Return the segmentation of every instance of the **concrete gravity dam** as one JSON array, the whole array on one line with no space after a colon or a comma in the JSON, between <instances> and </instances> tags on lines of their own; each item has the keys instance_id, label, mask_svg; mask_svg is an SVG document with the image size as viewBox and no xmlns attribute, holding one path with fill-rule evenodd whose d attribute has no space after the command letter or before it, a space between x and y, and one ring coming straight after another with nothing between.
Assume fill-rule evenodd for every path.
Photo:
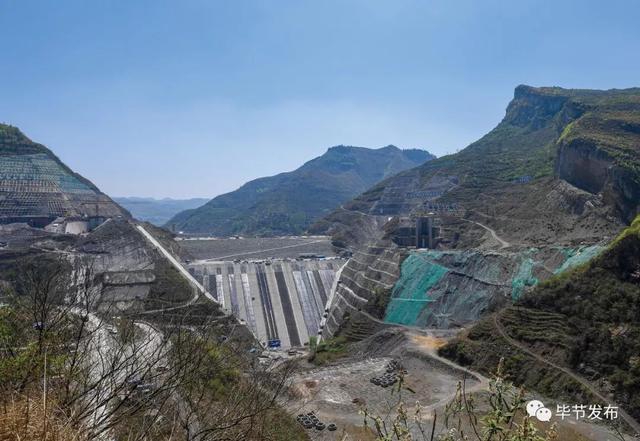
<instances>
[{"instance_id":1,"label":"concrete gravity dam","mask_svg":"<svg viewBox=\"0 0 640 441\"><path fill-rule=\"evenodd\" d=\"M301 347L309 342L309 337L318 335L320 325L336 274L346 260L336 258L330 259L287 259L260 261L201 261L190 264L188 268L192 274L205 288L213 296L220 302L224 310L235 315L250 327L261 342L266 345L271 341L279 340L282 348Z\"/></svg>"}]
</instances>

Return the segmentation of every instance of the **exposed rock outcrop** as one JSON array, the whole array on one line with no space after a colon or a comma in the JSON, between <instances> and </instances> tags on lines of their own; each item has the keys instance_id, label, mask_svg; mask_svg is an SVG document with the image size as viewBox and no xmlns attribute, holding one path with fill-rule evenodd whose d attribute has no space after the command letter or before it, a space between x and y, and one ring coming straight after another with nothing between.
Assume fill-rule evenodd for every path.
<instances>
[{"instance_id":1,"label":"exposed rock outcrop","mask_svg":"<svg viewBox=\"0 0 640 441\"><path fill-rule=\"evenodd\" d=\"M436 259L444 269L438 282L422 293L429 298L429 308L424 307L425 302L415 302L409 322L425 326L440 326L436 316L451 316L453 322L465 323L475 320L493 304L514 298L511 285L531 248L536 248L533 269L547 268L532 279L543 280L563 265L562 261L553 265L540 255L552 255L555 249L573 250L606 242L638 213L640 200L640 89L598 91L518 86L502 120L495 129L457 154L439 158L385 180L315 224L313 232L328 232L343 245L363 249L393 237L400 217L411 219L430 213L437 218L441 237L437 252L446 253ZM379 305L387 302L375 294L379 287L362 282L377 276L367 274L368 269L350 261L342 281L360 300L352 297L354 307L367 308L375 301ZM376 260L400 262L409 251L396 248L367 262L367 267L376 268ZM389 320L391 310L397 306L393 299L402 297L400 285L390 277L383 281L396 287L383 292L392 299L384 317ZM477 274L505 271L504 277L492 284ZM344 305L336 305L340 311L336 313L330 331L339 328ZM433 269L424 267L412 276L418 281ZM488 253L507 244L509 248L494 256ZM466 262L452 270L450 265L463 257Z\"/></svg>"},{"instance_id":2,"label":"exposed rock outcrop","mask_svg":"<svg viewBox=\"0 0 640 441\"><path fill-rule=\"evenodd\" d=\"M585 140L577 139L560 145L556 164L556 171L559 177L577 187L594 194L602 194L604 201L615 207L621 217L629 222L640 212L640 182L637 171L618 165L615 158L604 149L599 148L596 143Z\"/></svg>"}]
</instances>

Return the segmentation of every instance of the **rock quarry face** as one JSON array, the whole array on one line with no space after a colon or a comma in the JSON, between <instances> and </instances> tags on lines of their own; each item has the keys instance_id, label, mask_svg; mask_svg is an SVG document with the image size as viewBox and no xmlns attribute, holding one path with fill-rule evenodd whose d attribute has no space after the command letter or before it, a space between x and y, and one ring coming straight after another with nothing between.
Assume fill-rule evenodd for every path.
<instances>
[{"instance_id":1,"label":"rock quarry face","mask_svg":"<svg viewBox=\"0 0 640 441\"><path fill-rule=\"evenodd\" d=\"M360 309L382 321L424 326L449 327L475 321L493 306L511 301L544 279L571 266L576 260L570 256L592 256L636 215L640 202L640 89L599 91L519 86L502 122L492 131L459 153L434 160L383 181L314 225L310 231L328 233L354 250L354 258L349 262L341 279L343 296L336 296L336 309L328 334L343 326L339 314ZM435 250L417 251L397 246L393 241L403 218L413 219L429 213L437 218L439 241Z\"/></svg>"},{"instance_id":2,"label":"rock quarry face","mask_svg":"<svg viewBox=\"0 0 640 441\"><path fill-rule=\"evenodd\" d=\"M90 301L97 309L142 310L162 301L166 304L183 301L192 295L191 289L181 278L176 276L156 250L135 230L128 212L115 203L87 179L74 172L43 145L33 142L15 127L0 124L0 270L11 269L21 259L45 254L89 266L97 284ZM50 228L66 223L67 228ZM71 232L84 234L65 234Z\"/></svg>"},{"instance_id":3,"label":"rock quarry face","mask_svg":"<svg viewBox=\"0 0 640 441\"><path fill-rule=\"evenodd\" d=\"M620 216L630 222L638 213L638 201L640 201L640 181L637 176L637 172L632 169L619 165L614 156L591 141L585 140L574 140L560 145L556 165L556 170L558 177L581 189L593 194L601 194L604 200L614 207Z\"/></svg>"}]
</instances>

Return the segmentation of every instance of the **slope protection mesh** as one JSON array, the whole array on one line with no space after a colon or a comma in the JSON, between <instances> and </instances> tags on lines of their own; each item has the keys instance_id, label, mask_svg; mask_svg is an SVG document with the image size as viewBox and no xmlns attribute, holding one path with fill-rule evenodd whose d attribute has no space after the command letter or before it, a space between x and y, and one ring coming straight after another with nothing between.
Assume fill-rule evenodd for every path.
<instances>
[{"instance_id":1,"label":"slope protection mesh","mask_svg":"<svg viewBox=\"0 0 640 441\"><path fill-rule=\"evenodd\" d=\"M68 170L54 157L46 153L18 154L1 155L0 164L0 223L35 221L44 225L57 217L87 216L108 217L121 214L121 209L106 196Z\"/></svg>"},{"instance_id":2,"label":"slope protection mesh","mask_svg":"<svg viewBox=\"0 0 640 441\"><path fill-rule=\"evenodd\" d=\"M411 326L447 326L442 323L450 318L454 321L463 323L478 318L496 295L509 296L515 301L545 278L583 264L599 254L605 248L599 244L575 248L557 247L546 249L530 248L518 252L500 253L489 251L448 251L426 250L412 252L402 263L400 276L392 290L391 298L387 307L384 320L388 323L401 324Z\"/></svg>"},{"instance_id":3,"label":"slope protection mesh","mask_svg":"<svg viewBox=\"0 0 640 441\"><path fill-rule=\"evenodd\" d=\"M429 296L430 289L438 283L448 271L448 269L433 262L420 253L413 253L404 260L401 269L401 274L392 291L392 297L387 307L385 318L385 322L409 325L415 325L420 314L427 304L432 301Z\"/></svg>"},{"instance_id":4,"label":"slope protection mesh","mask_svg":"<svg viewBox=\"0 0 640 441\"><path fill-rule=\"evenodd\" d=\"M45 193L60 192L78 194L95 194L94 190L74 176L69 174L62 166L46 154L30 154L26 155L20 155L4 156L0 162L0 191L7 192L32 192Z\"/></svg>"}]
</instances>

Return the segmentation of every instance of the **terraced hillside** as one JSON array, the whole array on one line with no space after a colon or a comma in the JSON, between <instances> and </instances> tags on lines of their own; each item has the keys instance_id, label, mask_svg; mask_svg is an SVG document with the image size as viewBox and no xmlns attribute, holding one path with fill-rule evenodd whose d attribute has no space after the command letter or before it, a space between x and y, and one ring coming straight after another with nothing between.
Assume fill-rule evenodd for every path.
<instances>
[{"instance_id":1,"label":"terraced hillside","mask_svg":"<svg viewBox=\"0 0 640 441\"><path fill-rule=\"evenodd\" d=\"M0 124L0 223L27 222L36 226L44 226L58 217L72 217L107 218L122 215L128 216L127 212L102 193L89 181L67 167L48 149L42 145L33 142L15 127Z\"/></svg>"},{"instance_id":2,"label":"terraced hillside","mask_svg":"<svg viewBox=\"0 0 640 441\"><path fill-rule=\"evenodd\" d=\"M379 324L375 318L383 318L394 282L399 276L401 260L404 256L392 247L387 248L383 244L379 244L357 250L349 260L341 273L335 296L331 305L323 336L328 337L342 331L345 325L348 329L349 335L352 339L363 338L368 335L366 331L373 331L379 329Z\"/></svg>"},{"instance_id":3,"label":"terraced hillside","mask_svg":"<svg viewBox=\"0 0 640 441\"><path fill-rule=\"evenodd\" d=\"M467 333L444 348L442 354L462 364L489 372L500 357L504 357L509 374L517 381L552 396L570 396L585 393L584 386L576 385L576 380L560 369L566 369L591 385L597 391L624 406L637 420L640 416L640 217L599 256L587 263L541 284L512 307L482 321ZM543 366L537 356L559 367Z\"/></svg>"},{"instance_id":4,"label":"terraced hillside","mask_svg":"<svg viewBox=\"0 0 640 441\"><path fill-rule=\"evenodd\" d=\"M415 285L420 290L415 307L406 306L408 316L413 315L415 324L439 326L440 318L448 323L444 327L475 320L490 309L519 296L514 296L512 286L519 286L519 293L530 291L535 284L570 267L561 257L579 253L586 247L594 249L607 243L640 211L640 88L604 91L518 86L502 121L486 136L454 155L443 157L393 176L345 204L309 229L313 233L331 234L335 242L361 251L370 246L377 255L366 266L374 268L376 259L401 263L411 251L395 245L393 240L401 225L400 218L415 218L430 213L438 222L437 251L456 251L458 259L451 254L435 284L418 283L434 268L425 266L417 270L406 286ZM392 297L401 301L406 293L400 288L393 295L390 288L380 300L378 286L359 287L359 304L388 303ZM395 275L384 282L393 285L405 270L404 263L387 273ZM357 262L349 262L344 275L362 270ZM504 276L497 284L480 283L502 272ZM378 312L377 319L395 319L393 311ZM381 272L366 274L371 280L383 277ZM391 306L395 308L398 302L391 299ZM425 306L425 300L437 300ZM341 322L336 318L336 330Z\"/></svg>"},{"instance_id":5,"label":"terraced hillside","mask_svg":"<svg viewBox=\"0 0 640 441\"><path fill-rule=\"evenodd\" d=\"M394 146L375 149L346 146L337 146L329 149L325 154L310 161L293 171L250 181L235 191L216 197L200 208L183 211L172 218L166 225L179 231L219 236L240 235L293 235L302 233L312 223L381 180L402 171L419 165L433 158L428 152L414 149L402 150Z\"/></svg>"}]
</instances>

